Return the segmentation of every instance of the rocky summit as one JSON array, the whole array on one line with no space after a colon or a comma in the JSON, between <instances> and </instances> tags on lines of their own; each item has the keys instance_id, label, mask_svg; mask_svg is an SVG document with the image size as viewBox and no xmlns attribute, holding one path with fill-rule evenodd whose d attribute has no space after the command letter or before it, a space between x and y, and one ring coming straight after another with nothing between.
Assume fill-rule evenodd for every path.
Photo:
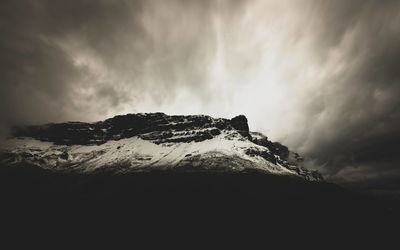
<instances>
[{"instance_id":1,"label":"rocky summit","mask_svg":"<svg viewBox=\"0 0 400 250\"><path fill-rule=\"evenodd\" d=\"M86 173L109 172L119 174L137 172L164 171L168 170L190 172L202 171L211 172L242 172L255 171L268 174L290 176L312 181L322 181L322 177L318 172L307 170L301 166L302 159L297 153L291 152L287 147L276 142L272 142L265 136L260 133L250 131L246 117L242 114L231 119L218 118L202 115L176 115L172 116L161 113L134 114L120 115L106 120L92 123L74 122L60 123L37 126L17 127L12 130L12 136L1 145L1 163L8 165L31 165L49 170Z\"/></svg>"}]
</instances>

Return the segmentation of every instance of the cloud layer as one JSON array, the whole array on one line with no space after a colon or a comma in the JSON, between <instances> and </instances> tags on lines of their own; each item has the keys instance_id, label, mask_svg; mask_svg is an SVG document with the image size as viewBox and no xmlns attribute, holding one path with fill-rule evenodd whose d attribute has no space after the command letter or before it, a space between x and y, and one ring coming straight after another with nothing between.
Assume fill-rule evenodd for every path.
<instances>
[{"instance_id":1,"label":"cloud layer","mask_svg":"<svg viewBox=\"0 0 400 250\"><path fill-rule=\"evenodd\" d=\"M367 188L400 190L395 181L400 177L398 140L400 136L400 18L400 3L396 1L319 1L315 0L287 1L238 0L234 1L157 0L139 1L59 1L49 0L27 1L3 1L0 5L0 120L3 128L16 124L39 123L54 121L76 120L93 121L121 113L162 111L172 114L205 113L216 116L230 117L242 113L248 116L252 129L267 133L272 139L281 141L309 158L309 165L322 171L329 179L343 183L357 184Z\"/></svg>"}]
</instances>

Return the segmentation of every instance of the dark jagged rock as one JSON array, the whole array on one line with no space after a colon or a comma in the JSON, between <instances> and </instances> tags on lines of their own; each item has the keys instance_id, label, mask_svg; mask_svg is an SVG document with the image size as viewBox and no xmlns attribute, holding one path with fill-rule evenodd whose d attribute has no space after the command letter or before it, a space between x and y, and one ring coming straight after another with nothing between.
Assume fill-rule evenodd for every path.
<instances>
[{"instance_id":1,"label":"dark jagged rock","mask_svg":"<svg viewBox=\"0 0 400 250\"><path fill-rule=\"evenodd\" d=\"M280 158L281 159L286 161L288 160L290 151L289 151L288 147L287 147L283 145L278 142L273 142L267 139L269 138L266 137L259 133L252 133L258 135L251 138L252 142L258 145L266 147L274 154L279 156ZM297 156L299 155L296 152Z\"/></svg>"},{"instance_id":2,"label":"dark jagged rock","mask_svg":"<svg viewBox=\"0 0 400 250\"><path fill-rule=\"evenodd\" d=\"M240 115L231 119L230 122L233 128L239 131L239 133L243 135L244 136L249 137L249 128L247 119L244 115Z\"/></svg>"},{"instance_id":3,"label":"dark jagged rock","mask_svg":"<svg viewBox=\"0 0 400 250\"><path fill-rule=\"evenodd\" d=\"M259 151L251 148L246 150L246 154L250 155L251 156L260 156L265 159L275 164L279 161L278 160L274 155L267 151Z\"/></svg>"}]
</instances>

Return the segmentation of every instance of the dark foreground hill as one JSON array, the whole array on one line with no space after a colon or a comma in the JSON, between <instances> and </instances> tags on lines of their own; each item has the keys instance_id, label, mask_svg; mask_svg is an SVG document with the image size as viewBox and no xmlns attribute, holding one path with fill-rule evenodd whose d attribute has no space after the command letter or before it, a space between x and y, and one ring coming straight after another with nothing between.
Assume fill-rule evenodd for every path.
<instances>
[{"instance_id":1,"label":"dark foreground hill","mask_svg":"<svg viewBox=\"0 0 400 250\"><path fill-rule=\"evenodd\" d=\"M33 167L10 167L2 166L0 176L2 226L6 227L8 236L26 237L45 242L56 240L66 243L74 242L78 239L90 239L98 243L105 239L135 239L138 235L155 238L153 243L159 244L160 235L170 240L177 236L180 242L187 240L209 241L211 236L220 239L229 239L253 237L269 239L269 235L278 235L291 238L305 237L306 241L318 241L333 234L351 238L361 232L381 232L397 225L399 204L394 201L360 195L346 190L335 185L323 182L311 182L297 178L279 176L250 171L241 173L164 171L147 173L135 173L123 175L100 174L66 174Z\"/></svg>"}]
</instances>

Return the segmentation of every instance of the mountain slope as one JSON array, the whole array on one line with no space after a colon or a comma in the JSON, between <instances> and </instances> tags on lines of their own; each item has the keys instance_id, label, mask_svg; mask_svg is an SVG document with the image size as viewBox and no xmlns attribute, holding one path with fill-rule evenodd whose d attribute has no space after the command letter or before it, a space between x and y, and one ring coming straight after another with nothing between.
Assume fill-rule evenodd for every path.
<instances>
[{"instance_id":1,"label":"mountain slope","mask_svg":"<svg viewBox=\"0 0 400 250\"><path fill-rule=\"evenodd\" d=\"M102 244L102 239L111 239L113 248L123 238L134 244L143 235L150 236L151 241L165 246L160 236L181 241L194 236L195 240L188 242L184 249L208 239L206 234L224 238L224 245L234 239L246 239L246 244L253 241L255 237L262 240L265 246L269 246L274 234L282 236L288 242L298 244L294 236L309 245L315 244L317 234L338 238L338 232L354 237L354 232L386 228L396 224L400 209L398 202L359 195L322 180L318 173L309 171L301 167L301 157L281 144L272 142L262 134L249 131L246 118L241 116L230 119L216 119L205 116L173 116L157 113L119 116L101 122L91 123L66 123L16 128L10 138L1 145L0 176L0 187L2 227L6 233L2 238L12 239L12 244L21 243L31 245L29 237L41 242L51 242L52 247L71 243L74 248L81 245L78 239L89 239L91 249L94 243Z\"/></svg>"},{"instance_id":2,"label":"mountain slope","mask_svg":"<svg viewBox=\"0 0 400 250\"><path fill-rule=\"evenodd\" d=\"M246 117L240 116L230 119L213 118L201 115L195 116L171 116L161 113L151 113L149 114L131 114L119 116L95 123L86 123L74 122L15 128L11 137L1 147L1 160L3 164L12 165L23 163L53 170L80 172L111 172L120 174L131 172L145 172L157 170L192 171L209 171L240 172L250 170L255 170L270 174L294 176L314 181L323 180L319 174L305 169L300 166L301 158L281 144L271 142L263 134L250 132Z\"/></svg>"}]
</instances>

